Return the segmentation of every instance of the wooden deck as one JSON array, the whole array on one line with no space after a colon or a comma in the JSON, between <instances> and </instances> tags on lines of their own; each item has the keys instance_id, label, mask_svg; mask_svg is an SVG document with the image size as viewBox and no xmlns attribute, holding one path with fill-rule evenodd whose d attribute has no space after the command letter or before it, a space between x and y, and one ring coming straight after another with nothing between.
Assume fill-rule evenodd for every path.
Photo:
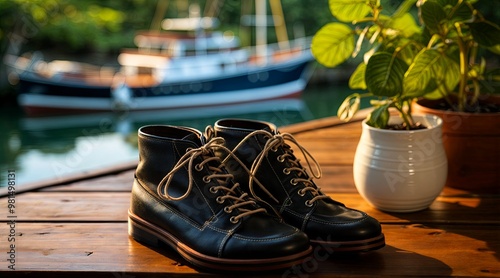
<instances>
[{"instance_id":1,"label":"wooden deck","mask_svg":"<svg viewBox=\"0 0 500 278\"><path fill-rule=\"evenodd\" d=\"M360 121L344 124L333 118L280 128L291 133L312 153L322 166L323 178L316 182L327 194L351 207L365 211L379 220L383 225L387 246L380 250L364 254L345 256L317 252L308 262L295 268L296 277L384 277L388 276L431 277L455 276L462 277L500 277L500 195L477 195L447 187L429 209L420 212L407 214L381 212L369 206L355 190L352 175L352 165L355 149L361 132ZM0 277L48 276L53 277L150 277L166 275L170 277L193 277L210 276L214 274L200 272L186 264L171 250L152 250L130 239L127 233L127 211L134 170L130 168L97 176L36 189L32 188L26 192L18 192L15 196L15 210L11 215L8 208L8 197L4 195L0 200L1 214L0 243ZM291 277L286 272L258 274L264 276ZM226 277L245 276L245 273L229 273ZM9 261L13 250L15 261ZM15 270L8 269L15 262Z\"/></svg>"}]
</instances>

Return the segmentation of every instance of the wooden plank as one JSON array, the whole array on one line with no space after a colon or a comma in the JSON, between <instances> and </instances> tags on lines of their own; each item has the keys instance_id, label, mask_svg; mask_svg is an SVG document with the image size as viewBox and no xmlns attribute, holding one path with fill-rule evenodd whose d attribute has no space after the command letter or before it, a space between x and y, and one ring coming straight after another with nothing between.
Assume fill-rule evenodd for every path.
<instances>
[{"instance_id":1,"label":"wooden plank","mask_svg":"<svg viewBox=\"0 0 500 278\"><path fill-rule=\"evenodd\" d=\"M16 211L17 221L48 221L52 222L69 221L126 221L130 198L130 192L105 193L93 192L75 192L71 193L63 192L28 192L16 196ZM0 202L3 211L7 211L7 202L5 198L1 198ZM1 215L0 220L7 221L9 220L6 215Z\"/></svg>"},{"instance_id":2,"label":"wooden plank","mask_svg":"<svg viewBox=\"0 0 500 278\"><path fill-rule=\"evenodd\" d=\"M335 116L318 119L294 124L281 127L278 128L282 132L286 132L294 134L307 133L317 130L326 129L334 127L343 127L347 124L352 124L361 122L371 111L370 107L359 111L351 120L350 122L346 122L339 119Z\"/></svg>"},{"instance_id":3,"label":"wooden plank","mask_svg":"<svg viewBox=\"0 0 500 278\"><path fill-rule=\"evenodd\" d=\"M295 139L312 154L315 159L323 166L330 165L352 165L354 158L354 154L358 144L361 133L361 127L360 122L352 122L320 129L312 129L307 132L294 134ZM304 161L303 155L292 145L292 147L295 151L297 157ZM329 119L333 122L334 119Z\"/></svg>"},{"instance_id":4,"label":"wooden plank","mask_svg":"<svg viewBox=\"0 0 500 278\"><path fill-rule=\"evenodd\" d=\"M68 183L68 184L52 186L41 189L39 191L50 192L55 192L53 191L62 192L126 192L130 192L131 190L134 177L135 167L134 169L125 171L119 173L106 175L105 176Z\"/></svg>"},{"instance_id":5,"label":"wooden plank","mask_svg":"<svg viewBox=\"0 0 500 278\"><path fill-rule=\"evenodd\" d=\"M500 239L497 227L482 227L466 225L445 225L427 226L417 225L383 225L387 246L377 251L363 254L347 256L315 248L312 256L301 265L275 273L273 277L377 277L385 276L440 277L454 276L469 277L487 276L492 277L500 275L500 265L497 257L500 251ZM27 274L38 276L42 274L64 274L71 277L90 275L90 273L107 272L109 277L138 277L149 276L153 273L175 275L179 277L199 277L207 275L193 268L170 249L153 250L138 243L128 237L126 223L62 223L58 224L34 223L18 223L16 227L18 231L16 238L16 270L9 272L7 267L8 261L1 260L0 272L2 277ZM0 238L7 238L7 232L3 224ZM245 277L244 273L224 273L230 277L234 275Z\"/></svg>"},{"instance_id":6,"label":"wooden plank","mask_svg":"<svg viewBox=\"0 0 500 278\"><path fill-rule=\"evenodd\" d=\"M498 205L500 198L490 198L482 199L475 197L446 197L440 196L433 202L429 208L418 212L408 213L394 213L381 211L372 207L358 195L350 194L328 194L334 199L343 203L347 206L353 208L363 211L374 217L382 223L390 224L403 223L444 224L458 224L481 225L500 225L500 218L498 217L500 210ZM500 233L500 226L498 228Z\"/></svg>"},{"instance_id":7,"label":"wooden plank","mask_svg":"<svg viewBox=\"0 0 500 278\"><path fill-rule=\"evenodd\" d=\"M100 271L122 273L135 271L146 272L183 273L197 273L193 269L178 264L174 251L166 252L166 257L128 238L127 223L69 223L53 224L17 223L16 230L20 233L16 237L16 250L17 256L16 272L35 271L72 271L89 272ZM1 270L8 269L3 259ZM2 226L2 238L7 237L5 230Z\"/></svg>"},{"instance_id":8,"label":"wooden plank","mask_svg":"<svg viewBox=\"0 0 500 278\"><path fill-rule=\"evenodd\" d=\"M101 168L93 170L85 171L78 173L72 174L65 176L43 181L30 183L26 184L16 185L16 193L20 193L25 192L36 190L42 188L63 184L85 180L90 178L99 177L120 172L131 169L136 167L137 163L136 161L130 161L108 167ZM8 187L0 187L0 197L8 195Z\"/></svg>"},{"instance_id":9,"label":"wooden plank","mask_svg":"<svg viewBox=\"0 0 500 278\"><path fill-rule=\"evenodd\" d=\"M332 165L353 165L355 151L359 140L353 140L346 142L338 143L334 143L328 140L309 140L305 141L298 141L316 160L321 166ZM305 160L301 152L292 147L294 149L294 153L301 161L305 161Z\"/></svg>"},{"instance_id":10,"label":"wooden plank","mask_svg":"<svg viewBox=\"0 0 500 278\"><path fill-rule=\"evenodd\" d=\"M295 138L299 138L300 140L317 139L321 139L325 140L333 138L340 140L347 139L349 140L353 138L355 139L359 139L361 132L362 128L361 126L361 122L349 122L351 123L346 123L342 125L329 127L327 128L311 130L307 132L302 132L292 134Z\"/></svg>"},{"instance_id":11,"label":"wooden plank","mask_svg":"<svg viewBox=\"0 0 500 278\"><path fill-rule=\"evenodd\" d=\"M99 222L109 221L114 222L127 222L127 211L129 207L130 192L104 193L94 192L33 192L19 195L16 200L16 209L17 221L48 222L90 222L94 221ZM377 210L364 201L358 194L346 193L329 194L333 199L343 203L347 206L366 212L383 223L428 223L500 225L499 210L498 205L500 198L481 199L472 197L438 197L429 209L414 213L388 213ZM0 199L2 211L7 211L7 203L5 199ZM9 221L6 215L0 215L0 221Z\"/></svg>"}]
</instances>

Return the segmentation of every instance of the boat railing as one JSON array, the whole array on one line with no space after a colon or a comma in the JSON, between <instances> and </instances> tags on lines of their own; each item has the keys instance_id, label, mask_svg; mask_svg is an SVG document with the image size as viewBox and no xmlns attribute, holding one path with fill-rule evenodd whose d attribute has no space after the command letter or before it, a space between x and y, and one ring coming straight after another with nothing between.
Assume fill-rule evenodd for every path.
<instances>
[{"instance_id":1,"label":"boat railing","mask_svg":"<svg viewBox=\"0 0 500 278\"><path fill-rule=\"evenodd\" d=\"M311 37L302 37L292 40L288 41L286 48L282 47L283 44L279 42L275 43L268 44L266 47L266 51L262 52L262 48L256 47L258 46L248 48L251 55L251 60L255 63L264 64L285 60L291 57L305 54L309 55L310 53Z\"/></svg>"}]
</instances>

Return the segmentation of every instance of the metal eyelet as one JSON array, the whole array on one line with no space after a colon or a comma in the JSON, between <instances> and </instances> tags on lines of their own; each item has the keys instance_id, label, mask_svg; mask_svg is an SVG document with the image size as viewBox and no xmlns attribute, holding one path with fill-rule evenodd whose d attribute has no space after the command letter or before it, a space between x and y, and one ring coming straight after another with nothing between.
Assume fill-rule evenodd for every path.
<instances>
[{"instance_id":1,"label":"metal eyelet","mask_svg":"<svg viewBox=\"0 0 500 278\"><path fill-rule=\"evenodd\" d=\"M203 170L203 166L199 165L201 164L196 164L195 166L195 170L198 171L202 171Z\"/></svg>"},{"instance_id":2,"label":"metal eyelet","mask_svg":"<svg viewBox=\"0 0 500 278\"><path fill-rule=\"evenodd\" d=\"M298 183L295 178L294 178L290 180L290 183L295 186L295 185L299 184Z\"/></svg>"},{"instance_id":3,"label":"metal eyelet","mask_svg":"<svg viewBox=\"0 0 500 278\"><path fill-rule=\"evenodd\" d=\"M308 207L312 207L313 205L312 201L311 203L310 200L306 200L308 201L305 201L305 205Z\"/></svg>"},{"instance_id":4,"label":"metal eyelet","mask_svg":"<svg viewBox=\"0 0 500 278\"><path fill-rule=\"evenodd\" d=\"M214 194L218 193L218 188L217 190L215 186L213 186L209 188L209 191Z\"/></svg>"},{"instance_id":5,"label":"metal eyelet","mask_svg":"<svg viewBox=\"0 0 500 278\"><path fill-rule=\"evenodd\" d=\"M186 153L194 149L192 147L188 147L187 149L186 147Z\"/></svg>"},{"instance_id":6,"label":"metal eyelet","mask_svg":"<svg viewBox=\"0 0 500 278\"><path fill-rule=\"evenodd\" d=\"M221 196L219 196L216 198L216 202L220 204L224 203L224 201Z\"/></svg>"},{"instance_id":7,"label":"metal eyelet","mask_svg":"<svg viewBox=\"0 0 500 278\"><path fill-rule=\"evenodd\" d=\"M274 148L274 147L270 149L272 152L277 152L278 150L278 148Z\"/></svg>"},{"instance_id":8,"label":"metal eyelet","mask_svg":"<svg viewBox=\"0 0 500 278\"><path fill-rule=\"evenodd\" d=\"M299 196L305 196L305 192L301 189L299 190L297 191L299 192L297 192Z\"/></svg>"},{"instance_id":9,"label":"metal eyelet","mask_svg":"<svg viewBox=\"0 0 500 278\"><path fill-rule=\"evenodd\" d=\"M285 175L289 175L291 173L289 169L290 168L285 168L284 167L283 172Z\"/></svg>"},{"instance_id":10,"label":"metal eyelet","mask_svg":"<svg viewBox=\"0 0 500 278\"><path fill-rule=\"evenodd\" d=\"M283 156L281 155L277 157L277 161L283 163L285 160Z\"/></svg>"},{"instance_id":11,"label":"metal eyelet","mask_svg":"<svg viewBox=\"0 0 500 278\"><path fill-rule=\"evenodd\" d=\"M229 213L233 212L231 211L233 210L228 207L224 207L224 212Z\"/></svg>"},{"instance_id":12,"label":"metal eyelet","mask_svg":"<svg viewBox=\"0 0 500 278\"><path fill-rule=\"evenodd\" d=\"M204 176L203 179L204 182L207 183L211 182L211 178L208 178L208 176Z\"/></svg>"},{"instance_id":13,"label":"metal eyelet","mask_svg":"<svg viewBox=\"0 0 500 278\"><path fill-rule=\"evenodd\" d=\"M240 220L235 218L237 217L233 216L230 218L230 222L234 224L238 223L239 221Z\"/></svg>"}]
</instances>

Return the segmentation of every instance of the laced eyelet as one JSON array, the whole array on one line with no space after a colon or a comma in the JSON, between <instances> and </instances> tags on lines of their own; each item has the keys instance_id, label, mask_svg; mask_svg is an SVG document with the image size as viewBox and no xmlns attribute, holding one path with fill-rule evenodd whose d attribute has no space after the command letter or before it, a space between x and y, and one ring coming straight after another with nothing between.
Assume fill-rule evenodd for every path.
<instances>
[{"instance_id":1,"label":"laced eyelet","mask_svg":"<svg viewBox=\"0 0 500 278\"><path fill-rule=\"evenodd\" d=\"M194 149L192 147L188 147L187 149L186 147L186 153Z\"/></svg>"},{"instance_id":2,"label":"laced eyelet","mask_svg":"<svg viewBox=\"0 0 500 278\"><path fill-rule=\"evenodd\" d=\"M305 192L301 189L300 190L299 189L297 193L299 194L297 195L304 196L305 196Z\"/></svg>"},{"instance_id":3,"label":"laced eyelet","mask_svg":"<svg viewBox=\"0 0 500 278\"><path fill-rule=\"evenodd\" d=\"M297 185L298 183L295 178L294 178L290 180L290 183L293 185Z\"/></svg>"},{"instance_id":4,"label":"laced eyelet","mask_svg":"<svg viewBox=\"0 0 500 278\"><path fill-rule=\"evenodd\" d=\"M233 212L231 211L233 210L228 207L224 207L224 212L229 213Z\"/></svg>"},{"instance_id":5,"label":"laced eyelet","mask_svg":"<svg viewBox=\"0 0 500 278\"><path fill-rule=\"evenodd\" d=\"M305 201L305 205L308 207L312 207L313 205L312 201L311 203L310 200L306 200L308 201Z\"/></svg>"},{"instance_id":6,"label":"laced eyelet","mask_svg":"<svg viewBox=\"0 0 500 278\"><path fill-rule=\"evenodd\" d=\"M283 172L285 175L289 175L291 173L289 169L290 168L285 168L284 167Z\"/></svg>"},{"instance_id":7,"label":"laced eyelet","mask_svg":"<svg viewBox=\"0 0 500 278\"><path fill-rule=\"evenodd\" d=\"M203 170L203 166L199 165L201 164L196 164L195 166L195 170L198 171L202 171Z\"/></svg>"},{"instance_id":8,"label":"laced eyelet","mask_svg":"<svg viewBox=\"0 0 500 278\"><path fill-rule=\"evenodd\" d=\"M224 201L221 196L219 196L216 198L216 202L220 204L224 203Z\"/></svg>"},{"instance_id":9,"label":"laced eyelet","mask_svg":"<svg viewBox=\"0 0 500 278\"><path fill-rule=\"evenodd\" d=\"M207 183L211 182L211 178L208 178L208 176L204 176L203 179L204 182Z\"/></svg>"},{"instance_id":10,"label":"laced eyelet","mask_svg":"<svg viewBox=\"0 0 500 278\"><path fill-rule=\"evenodd\" d=\"M230 222L234 224L238 223L239 221L240 220L235 218L237 217L233 216L230 218Z\"/></svg>"},{"instance_id":11,"label":"laced eyelet","mask_svg":"<svg viewBox=\"0 0 500 278\"><path fill-rule=\"evenodd\" d=\"M209 188L209 191L214 194L218 193L218 188L217 190L215 186L213 186Z\"/></svg>"},{"instance_id":12,"label":"laced eyelet","mask_svg":"<svg viewBox=\"0 0 500 278\"><path fill-rule=\"evenodd\" d=\"M277 157L277 161L283 163L285 160L283 156L281 155Z\"/></svg>"},{"instance_id":13,"label":"laced eyelet","mask_svg":"<svg viewBox=\"0 0 500 278\"><path fill-rule=\"evenodd\" d=\"M278 150L278 148L274 148L274 147L270 149L272 152L277 152Z\"/></svg>"}]
</instances>

